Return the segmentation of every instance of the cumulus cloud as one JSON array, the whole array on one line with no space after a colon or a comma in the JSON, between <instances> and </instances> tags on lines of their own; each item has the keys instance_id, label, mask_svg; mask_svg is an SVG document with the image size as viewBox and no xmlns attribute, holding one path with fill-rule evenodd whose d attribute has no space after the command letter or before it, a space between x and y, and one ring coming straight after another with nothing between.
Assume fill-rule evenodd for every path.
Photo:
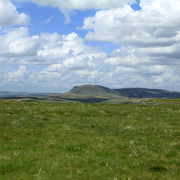
<instances>
[{"instance_id":1,"label":"cumulus cloud","mask_svg":"<svg viewBox=\"0 0 180 180\"><path fill-rule=\"evenodd\" d=\"M30 0L33 2L37 3L41 5L49 5L59 7L60 9L64 9L75 10L73 9L79 10L96 9L100 9L115 8L120 7L125 4L129 3L133 3L136 1L134 0L120 0L122 1L116 0L83 0L84 1L80 0Z\"/></svg>"},{"instance_id":2,"label":"cumulus cloud","mask_svg":"<svg viewBox=\"0 0 180 180\"><path fill-rule=\"evenodd\" d=\"M8 75L8 81L15 81L15 82L23 80L27 78L27 73L26 66L22 65L20 65L17 71L9 72Z\"/></svg>"},{"instance_id":3,"label":"cumulus cloud","mask_svg":"<svg viewBox=\"0 0 180 180\"><path fill-rule=\"evenodd\" d=\"M101 57L105 54L102 52L100 52L94 48L88 46L84 43L83 39L79 37L76 33L71 33L67 35L61 35L57 33L41 33L40 35L36 35L30 36L27 28L23 27L15 28L7 30L0 31L0 42L1 40L0 49L0 58L9 58L10 61L11 58L16 59L16 62L27 64L53 64L62 63L65 67L70 68L81 66L86 62L89 66L93 66L93 61L99 57Z\"/></svg>"},{"instance_id":4,"label":"cumulus cloud","mask_svg":"<svg viewBox=\"0 0 180 180\"><path fill-rule=\"evenodd\" d=\"M35 89L41 91L43 90L51 92L60 92L67 91L75 85L82 84L99 84L113 88L130 87L138 87L161 88L177 90L180 86L180 81L179 79L180 73L179 64L177 67L177 61L171 61L171 63L162 61L156 61L156 58L160 57L160 53L157 57L157 54L153 56L147 55L147 52L142 53L140 47L131 47L125 46L115 50L111 53L105 53L99 50L94 47L90 47L85 44L84 40L75 33L71 33L67 35L61 35L57 33L42 33L38 35L30 35L27 28L21 27L7 30L0 33L0 66L4 68L6 63L7 67L6 71L0 71L1 75L1 83L0 87L4 87L11 83L22 88L22 84L26 86L27 90ZM15 70L14 66L17 67Z\"/></svg>"},{"instance_id":5,"label":"cumulus cloud","mask_svg":"<svg viewBox=\"0 0 180 180\"><path fill-rule=\"evenodd\" d=\"M129 5L125 5L123 8L104 10L97 11L96 15L92 17L87 17L84 21L83 29L91 29L94 31L89 31L86 36L86 40L109 41L117 44L121 44L126 46L131 45L131 46L144 47L171 46L175 44L180 42L180 20L179 22L180 14L180 0L173 0L169 1L163 0L155 0L149 1L145 0L141 0L140 5L142 9L139 11L134 11Z\"/></svg>"},{"instance_id":6,"label":"cumulus cloud","mask_svg":"<svg viewBox=\"0 0 180 180\"><path fill-rule=\"evenodd\" d=\"M16 7L9 1L11 0L1 0L0 3L0 27L7 27L15 25L23 25L28 23L29 19L29 18L26 14L22 13L19 13L16 9Z\"/></svg>"},{"instance_id":7,"label":"cumulus cloud","mask_svg":"<svg viewBox=\"0 0 180 180\"><path fill-rule=\"evenodd\" d=\"M9 81L18 82L25 80L29 82L28 84L33 86L33 87L45 89L52 92L67 91L75 85L88 83L93 84L99 84L114 88L131 87L141 87L158 88L162 88L176 90L178 89L180 81L179 80L180 73L179 69L172 66L158 64L154 64L148 57L146 60L139 56L136 50L128 48L127 50L123 49L116 50L110 54L106 54L101 52L98 52L102 55L94 54L88 55L88 52L83 52L79 55L70 58L67 57L58 62L60 63L54 63L57 61L52 61L51 64L47 65L43 67L39 65L41 68L28 73L26 69L23 64L22 67L14 71L8 73L8 77ZM118 59L118 61L114 63L110 59ZM131 61L127 61L128 58L131 57ZM25 66L31 66L29 63Z\"/></svg>"},{"instance_id":8,"label":"cumulus cloud","mask_svg":"<svg viewBox=\"0 0 180 180\"><path fill-rule=\"evenodd\" d=\"M149 58L143 57L141 57L140 53L139 55L136 48L132 47L122 47L122 48L114 50L104 61L106 64L115 65L120 65L131 66L135 66L141 64L141 63L144 64L149 62Z\"/></svg>"},{"instance_id":9,"label":"cumulus cloud","mask_svg":"<svg viewBox=\"0 0 180 180\"><path fill-rule=\"evenodd\" d=\"M69 85L71 81L83 79L87 81L92 81L97 76L97 72L101 65L104 59L101 59L107 55L100 51L86 45L85 44L82 38L81 38L75 33L71 33L67 35L61 35L57 33L49 34L51 33L42 33L39 35L30 36L27 28L21 27L19 28L14 28L7 31L3 31L3 33L0 33L0 39L1 43L0 48L0 61L2 58L2 64L15 64L20 66L16 71L8 69L8 74L2 76L10 81L18 83L23 79L28 81L32 84L45 84L49 85L49 83L53 81L54 87L57 87L56 83L65 82ZM31 66L31 70L27 75L26 67ZM38 66L40 68L33 68ZM37 71L32 69L39 69Z\"/></svg>"},{"instance_id":10,"label":"cumulus cloud","mask_svg":"<svg viewBox=\"0 0 180 180\"><path fill-rule=\"evenodd\" d=\"M39 38L38 36L34 36L30 37L27 28L21 27L19 28L15 28L7 30L2 30L4 31L0 32L0 42L1 40L0 49L0 57L7 57L11 58L16 57L31 56L35 54L36 54L37 49L41 46L40 45L38 38Z\"/></svg>"},{"instance_id":11,"label":"cumulus cloud","mask_svg":"<svg viewBox=\"0 0 180 180\"><path fill-rule=\"evenodd\" d=\"M95 16L85 18L82 29L90 30L86 35L85 39L91 41L106 41L117 44L122 45L122 48L114 53L104 61L106 64L119 66L132 64L131 65L135 66L141 62L141 65L151 65L154 70L158 72L159 65L163 66L163 72L167 72L166 76L161 74L161 81L159 78L160 75L156 76L148 81L154 82L165 82L165 78L167 78L166 81L168 81L167 75L177 74L180 69L180 59L179 61L180 54L179 50L180 46L180 0L173 0L169 1L163 0L154 0L150 1L146 0L141 0L140 5L142 9L139 11L135 11L128 5L123 6L125 7L120 8L104 10L100 10L96 12ZM137 68L142 68L139 75L142 77L147 77L148 71L145 71L145 69L152 68L148 66L145 66L149 68L144 68L141 66ZM171 72L166 66L171 66ZM140 73L143 71L144 73Z\"/></svg>"},{"instance_id":12,"label":"cumulus cloud","mask_svg":"<svg viewBox=\"0 0 180 180\"><path fill-rule=\"evenodd\" d=\"M63 13L65 17L66 23L70 23L70 15L72 10L78 10L99 9L105 9L121 7L125 4L131 4L136 2L136 0L97 0L76 0L31 0L31 1L40 5L46 6L49 5L54 7L58 7L62 13Z\"/></svg>"},{"instance_id":13,"label":"cumulus cloud","mask_svg":"<svg viewBox=\"0 0 180 180\"><path fill-rule=\"evenodd\" d=\"M154 87L159 88L172 89L173 88L178 90L179 89L180 81L178 78L180 75L180 64L178 65L177 66L177 61L170 61L164 62L163 59L158 59L158 57L152 57L143 55L145 54L139 53L139 49L134 47L123 47L123 48L115 50L111 54L110 53L104 61L105 64L109 65L112 69L108 68L110 73L111 70L112 72L112 78L110 79L114 79L114 86L118 87L118 83L120 82L124 85L121 87L133 87L131 86L138 87L147 87L152 88Z\"/></svg>"},{"instance_id":14,"label":"cumulus cloud","mask_svg":"<svg viewBox=\"0 0 180 180\"><path fill-rule=\"evenodd\" d=\"M87 46L82 38L73 32L66 35L61 35L57 33L41 33L37 35L30 35L27 27L10 28L10 26L27 24L29 19L26 14L18 12L10 0L0 0L0 63L1 89L7 87L19 87L20 91L23 87L27 91L40 91L59 92L67 91L75 85L82 84L99 84L113 88L130 87L140 87L159 88L179 90L180 84L180 63L179 59L180 55L179 51L180 47L180 0L174 0L169 1L161 0L141 0L140 5L142 9L139 11L135 11L127 4L134 2L127 0L100 0L96 1L92 0L86 0L82 1L76 0L31 0L41 5L47 5L59 7L68 17L68 13L74 9L82 10L91 9L97 9L96 15L92 17L87 17L84 21L82 29L90 30L86 36L86 40L106 41L122 45L122 47L110 53L106 53L94 47ZM26 0L19 0L20 3ZM47 23L52 19L47 19Z\"/></svg>"}]
</instances>

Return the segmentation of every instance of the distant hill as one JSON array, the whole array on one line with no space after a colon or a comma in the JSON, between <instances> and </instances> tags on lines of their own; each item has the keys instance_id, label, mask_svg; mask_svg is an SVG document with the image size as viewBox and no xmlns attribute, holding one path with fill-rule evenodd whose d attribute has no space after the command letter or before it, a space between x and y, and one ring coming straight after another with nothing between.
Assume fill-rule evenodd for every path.
<instances>
[{"instance_id":1,"label":"distant hill","mask_svg":"<svg viewBox=\"0 0 180 180\"><path fill-rule=\"evenodd\" d=\"M70 94L87 95L98 96L115 97L119 96L123 97L132 98L180 98L180 92L170 91L158 89L137 88L128 88L116 89L112 89L105 87L97 85L82 85L80 86L76 86L72 88L73 89L68 92Z\"/></svg>"},{"instance_id":2,"label":"distant hill","mask_svg":"<svg viewBox=\"0 0 180 180\"><path fill-rule=\"evenodd\" d=\"M120 89L113 89L117 92L122 96L124 96L130 98L180 98L180 92L168 91L167 90L155 89L138 88L124 88Z\"/></svg>"},{"instance_id":3,"label":"distant hill","mask_svg":"<svg viewBox=\"0 0 180 180\"><path fill-rule=\"evenodd\" d=\"M80 86L75 86L67 93L70 94L82 95L97 96L110 97L114 97L119 96L119 95L118 91L116 91L112 89L102 86L96 85L82 85Z\"/></svg>"},{"instance_id":4,"label":"distant hill","mask_svg":"<svg viewBox=\"0 0 180 180\"><path fill-rule=\"evenodd\" d=\"M34 93L20 92L14 92L4 91L0 91L0 97L4 97L8 98L9 96L9 98L14 97L25 97L29 96L36 97L41 96L39 97L50 95L47 93Z\"/></svg>"},{"instance_id":5,"label":"distant hill","mask_svg":"<svg viewBox=\"0 0 180 180\"><path fill-rule=\"evenodd\" d=\"M3 91L5 92L0 92L0 98L3 99L19 99L27 101L37 101L58 102L75 102L94 103L127 103L131 102L140 101L142 97L143 98L169 98L173 99L180 98L180 92L169 91L165 90L157 89L135 88L133 88L111 89L103 86L95 85L82 85L78 86L74 86L69 92L63 94L43 93L27 93L9 92Z\"/></svg>"}]
</instances>

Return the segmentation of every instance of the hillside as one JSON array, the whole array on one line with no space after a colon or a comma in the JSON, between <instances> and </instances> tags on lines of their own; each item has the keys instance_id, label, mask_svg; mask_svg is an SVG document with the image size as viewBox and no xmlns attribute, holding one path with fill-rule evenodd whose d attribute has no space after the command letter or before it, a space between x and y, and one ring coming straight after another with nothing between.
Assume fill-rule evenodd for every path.
<instances>
[{"instance_id":1,"label":"hillside","mask_svg":"<svg viewBox=\"0 0 180 180\"><path fill-rule=\"evenodd\" d=\"M180 92L168 91L167 90L155 89L138 88L124 88L120 89L115 89L113 90L117 92L121 95L129 98L180 98Z\"/></svg>"},{"instance_id":2,"label":"hillside","mask_svg":"<svg viewBox=\"0 0 180 180\"><path fill-rule=\"evenodd\" d=\"M170 99L180 98L180 92L169 91L165 90L156 89L136 88L111 89L103 86L95 85L81 85L79 86L74 86L69 92L62 94L58 94L28 93L24 93L0 92L0 98L3 99L19 99L27 101L37 101L58 102L67 102L71 103L73 102L94 103L107 103L116 104L128 102L136 102L141 100L141 98L172 98Z\"/></svg>"},{"instance_id":3,"label":"hillside","mask_svg":"<svg viewBox=\"0 0 180 180\"><path fill-rule=\"evenodd\" d=\"M70 94L82 95L97 96L111 97L115 97L119 96L119 93L118 92L114 90L103 86L95 85L83 85L79 86L75 86L67 93Z\"/></svg>"},{"instance_id":4,"label":"hillside","mask_svg":"<svg viewBox=\"0 0 180 180\"><path fill-rule=\"evenodd\" d=\"M0 97L4 97L8 98L15 97L28 97L26 96L31 97L29 96L34 97L40 97L50 95L47 93L34 93L20 92L14 92L4 91L0 91Z\"/></svg>"},{"instance_id":5,"label":"hillside","mask_svg":"<svg viewBox=\"0 0 180 180\"><path fill-rule=\"evenodd\" d=\"M132 98L180 98L180 92L170 91L158 89L137 88L129 88L115 89L111 89L106 87L95 85L82 85L80 86L76 86L71 89L67 94L85 95L98 96L115 97L119 97L119 96L123 97Z\"/></svg>"}]
</instances>

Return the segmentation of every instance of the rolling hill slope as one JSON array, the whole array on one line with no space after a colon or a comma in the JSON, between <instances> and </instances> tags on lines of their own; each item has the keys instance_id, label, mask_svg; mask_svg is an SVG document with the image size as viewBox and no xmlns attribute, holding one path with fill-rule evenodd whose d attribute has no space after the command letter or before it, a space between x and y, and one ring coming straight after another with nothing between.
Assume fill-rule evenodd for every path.
<instances>
[{"instance_id":1,"label":"rolling hill slope","mask_svg":"<svg viewBox=\"0 0 180 180\"><path fill-rule=\"evenodd\" d=\"M119 95L124 96L130 98L180 98L180 92L168 91L167 90L155 89L138 88L124 88L120 89L115 89L113 90L119 93Z\"/></svg>"},{"instance_id":2,"label":"rolling hill slope","mask_svg":"<svg viewBox=\"0 0 180 180\"><path fill-rule=\"evenodd\" d=\"M169 91L165 90L157 89L135 88L133 88L111 89L103 86L95 85L82 85L78 86L74 86L69 92L62 94L54 94L28 93L16 93L4 92L0 92L0 98L3 99L19 99L29 101L34 101L63 102L68 102L99 103L117 103L130 102L134 102L135 99L148 98L180 98L180 92Z\"/></svg>"},{"instance_id":3,"label":"rolling hill slope","mask_svg":"<svg viewBox=\"0 0 180 180\"><path fill-rule=\"evenodd\" d=\"M112 97L118 97L137 98L180 98L180 92L170 91L158 89L137 88L129 88L115 89L111 89L103 86L95 85L82 85L80 86L76 86L71 89L67 94L85 95L97 96Z\"/></svg>"}]
</instances>

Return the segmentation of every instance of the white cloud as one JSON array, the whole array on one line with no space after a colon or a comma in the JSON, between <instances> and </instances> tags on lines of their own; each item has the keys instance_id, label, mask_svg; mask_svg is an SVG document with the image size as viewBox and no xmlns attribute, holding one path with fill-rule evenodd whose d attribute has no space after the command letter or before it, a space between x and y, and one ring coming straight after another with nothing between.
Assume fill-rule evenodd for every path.
<instances>
[{"instance_id":1,"label":"white cloud","mask_svg":"<svg viewBox=\"0 0 180 180\"><path fill-rule=\"evenodd\" d=\"M43 79L48 82L52 82L55 84L52 86L67 87L65 90L66 91L74 85L91 83L92 84L99 84L114 88L127 87L139 87L158 88L171 89L178 90L180 84L180 80L178 78L180 74L179 68L174 66L163 65L156 63L156 64L148 58L144 59L135 51L132 52L131 49L126 50L128 51L131 57L131 61L125 60L130 58L127 52L125 56L123 51L117 50L109 54L105 54L102 56L97 57L93 60L94 66L88 66L88 61L90 60L80 58L84 56L77 56L77 58L68 59L64 60L61 64L53 64L48 67L34 76L38 81L42 82ZM118 59L118 63L113 63L108 60L113 59Z\"/></svg>"},{"instance_id":2,"label":"white cloud","mask_svg":"<svg viewBox=\"0 0 180 180\"><path fill-rule=\"evenodd\" d=\"M45 21L46 24L50 23L54 18L54 16L47 18Z\"/></svg>"},{"instance_id":3,"label":"white cloud","mask_svg":"<svg viewBox=\"0 0 180 180\"><path fill-rule=\"evenodd\" d=\"M73 10L81 10L96 9L94 10L101 9L105 9L121 7L125 4L131 4L136 2L136 0L31 0L31 1L40 5L47 6L47 5L55 7L58 7L62 13L63 13L65 17L65 21L66 23L70 23L70 18L72 9Z\"/></svg>"},{"instance_id":4,"label":"white cloud","mask_svg":"<svg viewBox=\"0 0 180 180\"><path fill-rule=\"evenodd\" d=\"M11 0L1 0L0 3L0 27L7 27L15 25L23 25L28 23L29 19L29 18L26 14L22 13L19 13L16 9L16 7L9 1Z\"/></svg>"},{"instance_id":5,"label":"white cloud","mask_svg":"<svg viewBox=\"0 0 180 180\"><path fill-rule=\"evenodd\" d=\"M53 64L49 66L46 70L49 72L59 72L63 71L63 67L62 64Z\"/></svg>"},{"instance_id":6,"label":"white cloud","mask_svg":"<svg viewBox=\"0 0 180 180\"><path fill-rule=\"evenodd\" d=\"M99 57L104 56L104 53L100 51L85 45L83 39L79 37L76 33L71 33L67 35L60 35L57 33L42 33L39 35L30 36L27 28L23 27L18 28L14 28L7 31L0 32L0 42L1 40L0 49L0 58L8 58L10 62L12 59L16 62L26 64L63 64L65 68L70 68L79 67L87 65L90 67L95 63L93 61Z\"/></svg>"},{"instance_id":7,"label":"white cloud","mask_svg":"<svg viewBox=\"0 0 180 180\"><path fill-rule=\"evenodd\" d=\"M34 36L30 37L28 32L27 28L21 27L19 28L11 29L7 31L0 32L0 42L1 40L0 49L0 57L16 57L31 56L35 54L37 50L40 46L38 38L38 36Z\"/></svg>"},{"instance_id":8,"label":"white cloud","mask_svg":"<svg viewBox=\"0 0 180 180\"><path fill-rule=\"evenodd\" d=\"M122 47L119 49L117 49L112 52L104 61L105 64L114 65L116 65L135 66L142 63L143 64L148 63L149 61L149 59L145 57L141 58L137 52L137 49L133 47Z\"/></svg>"},{"instance_id":9,"label":"white cloud","mask_svg":"<svg viewBox=\"0 0 180 180\"><path fill-rule=\"evenodd\" d=\"M132 10L130 6L126 5L122 8L97 11L95 16L91 17L87 17L84 21L83 29L91 29L94 31L89 31L86 36L86 40L107 41L127 46L129 45L139 47L147 47L170 46L180 42L180 0L173 0L169 1L165 0L153 0L149 1L145 0L141 0L140 4L142 8L140 11L136 11Z\"/></svg>"},{"instance_id":10,"label":"white cloud","mask_svg":"<svg viewBox=\"0 0 180 180\"><path fill-rule=\"evenodd\" d=\"M96 9L100 9L115 8L120 7L125 4L130 3L136 2L133 0L97 0L77 0L30 0L33 2L37 3L41 5L47 5L59 7L60 9L64 9L75 10L73 9L79 10Z\"/></svg>"},{"instance_id":11,"label":"white cloud","mask_svg":"<svg viewBox=\"0 0 180 180\"><path fill-rule=\"evenodd\" d=\"M180 47L180 0L174 0L169 1L161 0L141 0L140 4L142 8L140 11L134 11L128 4L128 0L121 1L119 0L100 0L96 1L92 0L86 0L82 1L76 0L42 0L32 0L41 5L49 5L59 7L61 11L68 14L71 10L76 9L82 10L91 9L99 9L94 17L87 17L84 21L83 29L91 29L86 37L86 40L108 41L112 43L121 44L122 48L114 50L112 53L105 53L98 49L86 45L83 39L73 32L67 35L61 35L57 33L41 33L38 35L30 35L27 28L24 27L4 29L6 27L28 23L28 16L23 13L18 12L12 3L8 0L0 0L0 28L3 27L0 31L0 66L1 88L10 87L22 89L26 91L38 91L61 92L69 90L72 86L80 84L99 84L113 88L128 87L139 87L160 88L176 90L180 90L180 63L179 59L180 55L179 51ZM19 0L19 2L23 2L27 0ZM52 19L47 19L47 23Z\"/></svg>"},{"instance_id":12,"label":"white cloud","mask_svg":"<svg viewBox=\"0 0 180 180\"><path fill-rule=\"evenodd\" d=\"M39 35L31 36L29 34L27 28L22 27L20 28L14 28L0 34L0 39L1 43L0 48L0 58L5 59L1 62L8 64L15 65L19 64L19 68L15 71L9 68L9 73L5 76L9 81L18 83L24 80L29 81L31 85L39 86L40 83L42 88L45 84L48 86L50 82L54 88L56 87L58 82L58 86L63 82L68 84L72 81L92 81L97 75L98 69L103 62L102 58L106 56L106 54L94 48L88 46L84 44L84 42L77 34L73 33L66 35L60 35L56 33L51 34L49 33L43 33ZM27 77L27 72L25 66L32 66L31 71L28 72L28 80ZM82 75L82 71L86 71L86 75ZM68 86L65 83L64 87ZM80 71L81 73L81 78L80 75ZM39 70L32 70L37 69Z\"/></svg>"},{"instance_id":13,"label":"white cloud","mask_svg":"<svg viewBox=\"0 0 180 180\"><path fill-rule=\"evenodd\" d=\"M143 50L138 47L123 47L108 54L89 46L85 45L84 41L75 32L67 35L61 35L57 33L42 33L39 35L30 36L27 29L28 28L19 28L11 29L0 34L0 66L4 68L4 64L8 65L6 71L0 71L1 75L1 83L0 87L12 86L13 82L13 87L26 88L26 91L33 90L40 91L59 92L68 91L73 86L79 84L98 84L114 88L127 87L138 87L161 88L178 90L180 86L180 81L179 79L180 73L179 64L177 67L177 61L171 61L170 66L168 61L156 61L156 58L160 57L160 55L153 56L147 55L147 52L143 53ZM19 67L15 71L13 67L18 65Z\"/></svg>"},{"instance_id":14,"label":"white cloud","mask_svg":"<svg viewBox=\"0 0 180 180\"><path fill-rule=\"evenodd\" d=\"M105 64L108 64L112 66L133 66L140 69L142 69L136 73L145 79L148 77L153 76L147 69L153 68L158 75L156 75L148 81L142 81L147 85L150 81L155 82L164 82L169 80L169 78L179 76L180 66L180 50L179 52L180 44L180 0L173 0L169 1L163 0L141 0L140 5L142 9L139 11L134 11L130 6L126 5L122 8L111 9L105 10L101 10L97 11L95 16L85 18L84 23L82 29L90 29L85 38L86 40L101 41L107 41L113 43L122 45L122 49L114 51L108 58L104 60ZM158 74L160 70L156 68L162 65L164 69L160 69L164 72L168 72L166 76L162 73ZM168 71L170 67L171 71ZM164 78L158 78L162 76ZM158 83L162 85L164 83Z\"/></svg>"},{"instance_id":15,"label":"white cloud","mask_svg":"<svg viewBox=\"0 0 180 180\"><path fill-rule=\"evenodd\" d=\"M11 72L8 73L8 81L13 81L17 82L23 80L27 78L27 73L26 66L22 65L20 65L17 71Z\"/></svg>"}]
</instances>

